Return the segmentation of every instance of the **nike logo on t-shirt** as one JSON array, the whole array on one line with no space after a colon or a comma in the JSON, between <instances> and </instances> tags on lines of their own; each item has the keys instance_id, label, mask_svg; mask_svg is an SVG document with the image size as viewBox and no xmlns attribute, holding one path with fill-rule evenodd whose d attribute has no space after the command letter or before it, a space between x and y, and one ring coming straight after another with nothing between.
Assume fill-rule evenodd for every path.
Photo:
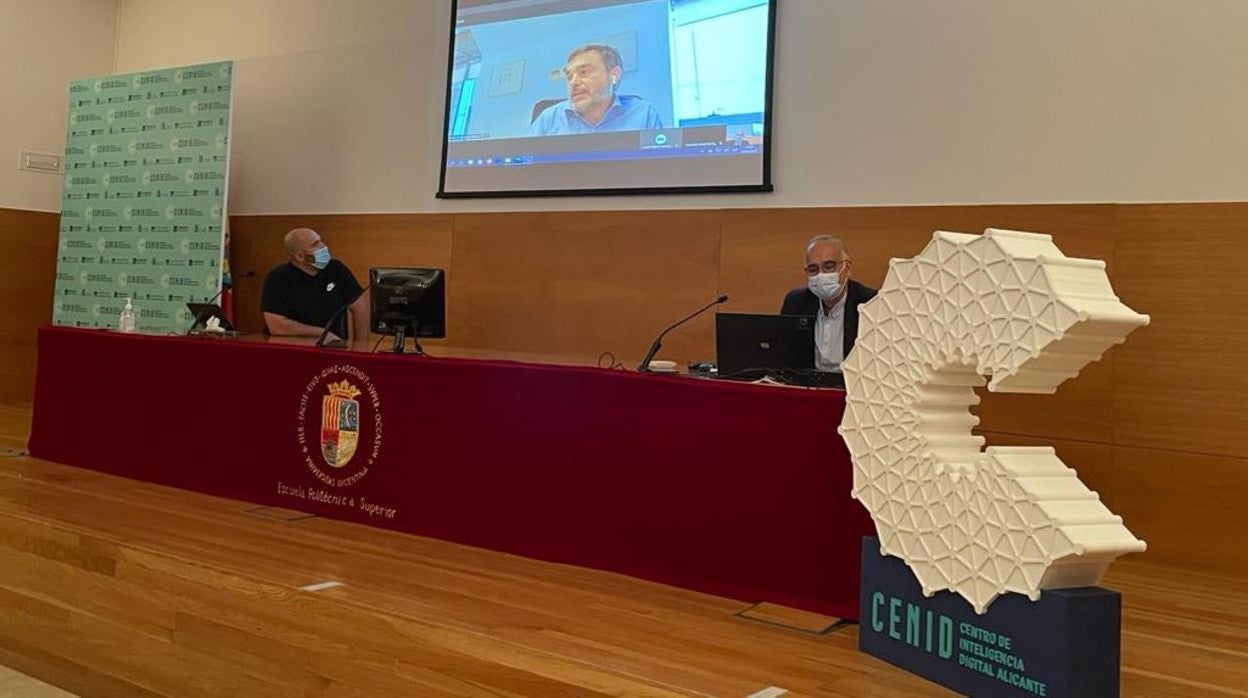
<instances>
[{"instance_id":1,"label":"nike logo on t-shirt","mask_svg":"<svg viewBox=\"0 0 1248 698\"><path fill-rule=\"evenodd\" d=\"M334 282L330 282L326 287L326 292L332 292L335 287L335 283Z\"/></svg>"}]
</instances>

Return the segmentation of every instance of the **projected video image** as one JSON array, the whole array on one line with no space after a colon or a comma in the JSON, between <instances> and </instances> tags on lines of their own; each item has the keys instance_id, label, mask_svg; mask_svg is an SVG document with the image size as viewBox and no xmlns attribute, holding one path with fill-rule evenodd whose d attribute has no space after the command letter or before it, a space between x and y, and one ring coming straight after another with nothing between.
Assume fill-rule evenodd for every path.
<instances>
[{"instance_id":1,"label":"projected video image","mask_svg":"<svg viewBox=\"0 0 1248 698\"><path fill-rule=\"evenodd\" d=\"M459 0L456 10L448 97L442 195L504 193L574 193L579 190L745 187L767 187L765 166L772 0Z\"/></svg>"}]
</instances>

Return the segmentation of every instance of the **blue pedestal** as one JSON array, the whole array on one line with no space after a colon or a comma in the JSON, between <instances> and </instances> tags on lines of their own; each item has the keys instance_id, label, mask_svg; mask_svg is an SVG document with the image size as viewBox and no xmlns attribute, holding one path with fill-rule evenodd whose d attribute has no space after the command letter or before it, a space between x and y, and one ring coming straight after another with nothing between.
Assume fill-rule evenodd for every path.
<instances>
[{"instance_id":1,"label":"blue pedestal","mask_svg":"<svg viewBox=\"0 0 1248 698\"><path fill-rule=\"evenodd\" d=\"M986 614L978 616L964 599L946 591L925 599L916 578L901 559L880 555L877 537L863 537L860 608L860 650L955 691L972 696L1006 696L1085 697L1118 696L1119 688L1121 596L1116 592L1096 587L1044 591L1035 604L1020 594L1008 594L991 603Z\"/></svg>"}]
</instances>

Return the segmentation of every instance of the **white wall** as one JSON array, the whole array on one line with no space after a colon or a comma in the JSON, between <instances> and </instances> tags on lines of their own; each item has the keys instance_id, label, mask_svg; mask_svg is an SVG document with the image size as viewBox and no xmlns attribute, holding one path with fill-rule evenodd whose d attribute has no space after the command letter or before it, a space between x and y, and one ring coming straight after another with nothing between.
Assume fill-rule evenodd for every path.
<instances>
[{"instance_id":1,"label":"white wall","mask_svg":"<svg viewBox=\"0 0 1248 698\"><path fill-rule=\"evenodd\" d=\"M773 174L776 192L770 195L576 198L442 202L434 199L440 150L450 0L121 0L117 61L118 72L230 58L238 59L231 211L235 213L346 212L929 204L933 203L1247 200L1248 194L1248 4L1241 0L780 0ZM190 36L169 29L190 25L200 28Z\"/></svg>"},{"instance_id":2,"label":"white wall","mask_svg":"<svg viewBox=\"0 0 1248 698\"><path fill-rule=\"evenodd\" d=\"M20 171L17 167L19 149L27 149L63 155L67 130L68 88L70 80L111 73L113 67L118 0L0 0L0 94L3 98L0 114L0 207L49 211L60 211L61 177Z\"/></svg>"}]
</instances>

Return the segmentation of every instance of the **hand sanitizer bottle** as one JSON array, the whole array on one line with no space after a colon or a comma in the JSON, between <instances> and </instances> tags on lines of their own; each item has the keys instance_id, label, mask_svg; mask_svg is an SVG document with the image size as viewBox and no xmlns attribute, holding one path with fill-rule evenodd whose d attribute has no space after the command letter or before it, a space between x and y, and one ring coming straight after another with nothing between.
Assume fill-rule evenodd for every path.
<instances>
[{"instance_id":1,"label":"hand sanitizer bottle","mask_svg":"<svg viewBox=\"0 0 1248 698\"><path fill-rule=\"evenodd\" d=\"M119 320L118 331L125 333L132 333L136 331L136 311L132 304L132 300L127 298L125 307L121 311Z\"/></svg>"}]
</instances>

